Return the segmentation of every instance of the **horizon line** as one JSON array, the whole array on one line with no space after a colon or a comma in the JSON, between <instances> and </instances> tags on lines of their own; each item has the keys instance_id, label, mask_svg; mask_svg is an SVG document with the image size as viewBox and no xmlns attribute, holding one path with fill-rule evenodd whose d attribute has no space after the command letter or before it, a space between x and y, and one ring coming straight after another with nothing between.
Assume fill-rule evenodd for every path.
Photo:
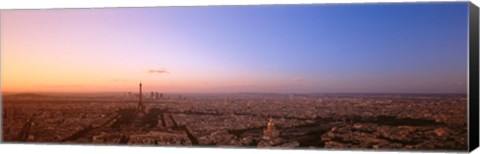
<instances>
[{"instance_id":1,"label":"horizon line","mask_svg":"<svg viewBox=\"0 0 480 154\"><path fill-rule=\"evenodd\" d=\"M159 93L170 94L404 94L402 95L409 94L422 94L426 95L431 94L469 94L469 92L253 92L255 91L249 92L242 92L238 91L240 92L161 92ZM39 91L35 92L27 92L29 91L20 92L2 91L2 95L5 94L43 94L77 94L95 94L116 93L126 93L130 92L134 93L138 93L139 92L131 91L105 91L83 92L74 92L76 91L70 92L43 92ZM158 91L145 91L146 93L155 92L160 92Z\"/></svg>"}]
</instances>

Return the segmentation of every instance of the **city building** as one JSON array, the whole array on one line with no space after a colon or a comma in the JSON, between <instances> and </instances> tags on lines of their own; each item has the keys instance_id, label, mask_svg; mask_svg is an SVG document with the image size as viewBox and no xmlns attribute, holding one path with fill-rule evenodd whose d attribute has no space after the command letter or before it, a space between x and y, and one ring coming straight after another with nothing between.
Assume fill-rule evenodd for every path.
<instances>
[{"instance_id":1,"label":"city building","mask_svg":"<svg viewBox=\"0 0 480 154\"><path fill-rule=\"evenodd\" d=\"M263 133L263 137L261 138L268 140L275 138L279 135L278 129L277 131L276 129L273 122L272 118L270 118L268 122L267 126L264 130Z\"/></svg>"}]
</instances>

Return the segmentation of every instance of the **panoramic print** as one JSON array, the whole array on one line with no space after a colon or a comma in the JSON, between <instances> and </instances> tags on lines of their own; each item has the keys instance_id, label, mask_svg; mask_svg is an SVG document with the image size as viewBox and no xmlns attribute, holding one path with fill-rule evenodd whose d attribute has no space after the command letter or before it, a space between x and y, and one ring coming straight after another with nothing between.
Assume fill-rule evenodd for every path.
<instances>
[{"instance_id":1,"label":"panoramic print","mask_svg":"<svg viewBox=\"0 0 480 154\"><path fill-rule=\"evenodd\" d=\"M259 148L422 150L442 150L467 151L467 120L468 2L452 2L446 3L339 4L168 7L74 9L1 10L0 24L2 117L2 142L14 143L71 144L94 145L127 145Z\"/></svg>"}]
</instances>

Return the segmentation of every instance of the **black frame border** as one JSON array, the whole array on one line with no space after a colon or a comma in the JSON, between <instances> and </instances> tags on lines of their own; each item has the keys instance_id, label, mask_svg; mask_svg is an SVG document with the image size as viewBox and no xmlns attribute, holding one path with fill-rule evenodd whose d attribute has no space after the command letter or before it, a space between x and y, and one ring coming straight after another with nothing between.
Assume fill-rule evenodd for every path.
<instances>
[{"instance_id":1,"label":"black frame border","mask_svg":"<svg viewBox=\"0 0 480 154\"><path fill-rule=\"evenodd\" d=\"M479 85L479 9L476 5L471 2L469 2L469 54L469 95L468 97L469 101L468 108L469 116L468 127L468 132L469 137L468 142L469 151L473 151L475 149L479 146Z\"/></svg>"}]
</instances>

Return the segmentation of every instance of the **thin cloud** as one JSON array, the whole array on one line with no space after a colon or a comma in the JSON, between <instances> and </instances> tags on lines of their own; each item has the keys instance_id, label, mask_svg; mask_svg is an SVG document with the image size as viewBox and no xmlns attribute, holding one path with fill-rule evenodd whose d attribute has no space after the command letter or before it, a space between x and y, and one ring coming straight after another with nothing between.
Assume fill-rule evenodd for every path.
<instances>
[{"instance_id":1,"label":"thin cloud","mask_svg":"<svg viewBox=\"0 0 480 154\"><path fill-rule=\"evenodd\" d=\"M149 69L148 68L147 73L152 74L158 74L169 73L169 71L168 71L164 68L161 68L157 69Z\"/></svg>"},{"instance_id":2,"label":"thin cloud","mask_svg":"<svg viewBox=\"0 0 480 154\"><path fill-rule=\"evenodd\" d=\"M297 78L293 78L292 81L294 82L298 82L296 83L300 82L304 82L306 80L304 78L298 77Z\"/></svg>"}]
</instances>

